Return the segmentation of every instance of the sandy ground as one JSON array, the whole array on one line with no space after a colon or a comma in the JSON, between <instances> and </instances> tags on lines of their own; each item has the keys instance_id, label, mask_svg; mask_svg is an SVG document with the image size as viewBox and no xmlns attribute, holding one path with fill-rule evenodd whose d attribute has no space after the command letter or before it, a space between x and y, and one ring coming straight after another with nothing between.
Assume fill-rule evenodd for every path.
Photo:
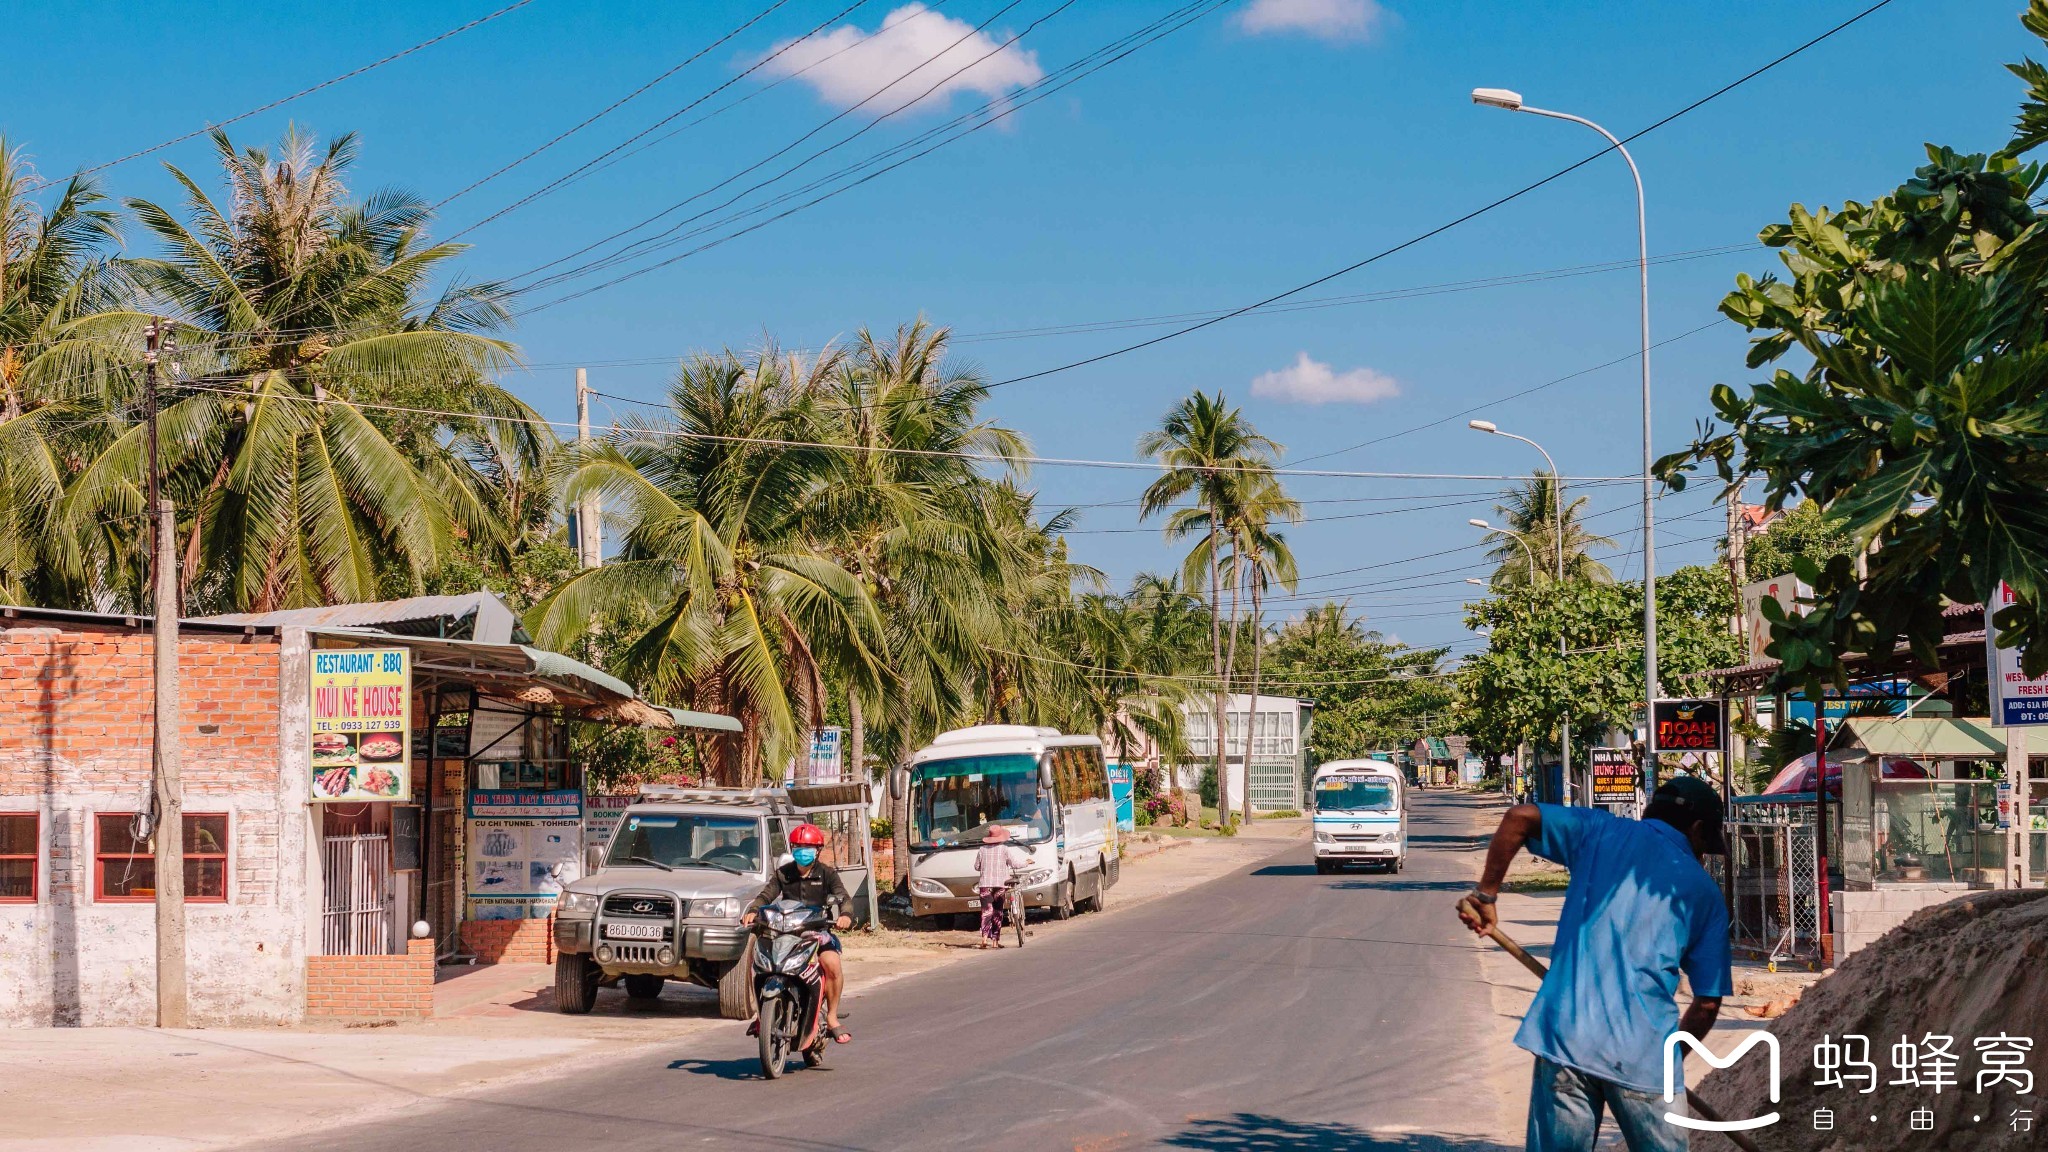
<instances>
[{"instance_id":1,"label":"sandy ground","mask_svg":"<svg viewBox=\"0 0 2048 1152\"><path fill-rule=\"evenodd\" d=\"M9 1031L0 1051L0 1152L187 1152L318 1130L437 1098L538 1078L734 1023L719 1020L711 991L671 984L655 1002L631 1002L619 991L605 991L591 1016L564 1016L552 1010L552 969L536 964L444 969L433 1019L377 1025L336 1023L264 1030L45 1029ZM1173 840L1127 859L1107 916L1233 871L1274 851L1276 841L1305 837L1306 821L1258 821L1242 837ZM859 1037L861 996L877 988L945 965L995 960L971 947L971 933L885 933L848 938L846 1026ZM1034 920L1034 934L1058 934L1070 926Z\"/></svg>"}]
</instances>

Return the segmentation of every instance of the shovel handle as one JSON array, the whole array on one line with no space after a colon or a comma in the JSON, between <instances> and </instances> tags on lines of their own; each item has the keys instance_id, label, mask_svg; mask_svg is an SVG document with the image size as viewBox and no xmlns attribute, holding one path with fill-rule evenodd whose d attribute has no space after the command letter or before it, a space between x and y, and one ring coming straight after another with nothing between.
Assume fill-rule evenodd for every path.
<instances>
[{"instance_id":1,"label":"shovel handle","mask_svg":"<svg viewBox=\"0 0 2048 1152\"><path fill-rule=\"evenodd\" d=\"M1503 931L1496 924L1486 930L1485 934L1540 979L1547 977L1547 967ZM1688 1088L1687 1097L1690 1110L1704 1120L1717 1123L1722 1121L1722 1117L1696 1093ZM1745 1133L1733 1131L1719 1132L1744 1152L1760 1152L1759 1147ZM1458 910L1479 920L1477 907L1470 897L1459 900Z\"/></svg>"}]
</instances>

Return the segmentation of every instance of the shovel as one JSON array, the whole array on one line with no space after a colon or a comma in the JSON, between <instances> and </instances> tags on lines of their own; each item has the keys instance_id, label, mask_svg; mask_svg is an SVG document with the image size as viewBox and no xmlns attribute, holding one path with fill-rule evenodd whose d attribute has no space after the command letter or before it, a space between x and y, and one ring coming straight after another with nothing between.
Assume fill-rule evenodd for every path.
<instances>
[{"instance_id":1,"label":"shovel","mask_svg":"<svg viewBox=\"0 0 2048 1152\"><path fill-rule=\"evenodd\" d=\"M1486 935L1541 980L1547 975L1547 967L1496 925L1487 930ZM1718 1123L1723 1120L1719 1113L1691 1090L1687 1089L1687 1098L1691 1111L1706 1121ZM1757 1145L1744 1133L1732 1131L1719 1132L1744 1152L1761 1152ZM1468 896L1458 902L1459 911L1468 911L1478 920L1477 912Z\"/></svg>"}]
</instances>

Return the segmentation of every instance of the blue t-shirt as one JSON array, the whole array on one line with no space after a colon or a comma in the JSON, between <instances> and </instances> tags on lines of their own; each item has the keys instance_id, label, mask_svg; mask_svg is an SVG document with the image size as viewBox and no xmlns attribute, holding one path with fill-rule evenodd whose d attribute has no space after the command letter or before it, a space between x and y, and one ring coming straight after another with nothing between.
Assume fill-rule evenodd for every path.
<instances>
[{"instance_id":1,"label":"blue t-shirt","mask_svg":"<svg viewBox=\"0 0 2048 1152\"><path fill-rule=\"evenodd\" d=\"M1663 1044L1680 1020L1675 1001L1681 969L1696 997L1723 997L1732 993L1729 925L1722 891L1693 854L1684 833L1660 820L1626 820L1597 809L1540 805L1541 832L1529 846L1534 853L1568 867L1571 875L1553 949L1550 970L1515 1038L1518 1046L1568 1067L1639 1091L1664 1092Z\"/></svg>"}]
</instances>

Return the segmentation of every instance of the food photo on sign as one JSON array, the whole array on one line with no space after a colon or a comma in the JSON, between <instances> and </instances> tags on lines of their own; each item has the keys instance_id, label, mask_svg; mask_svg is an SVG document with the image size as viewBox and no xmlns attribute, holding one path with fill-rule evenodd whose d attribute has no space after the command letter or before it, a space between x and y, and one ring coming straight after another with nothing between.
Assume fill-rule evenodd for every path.
<instances>
[{"instance_id":1,"label":"food photo on sign","mask_svg":"<svg viewBox=\"0 0 2048 1152\"><path fill-rule=\"evenodd\" d=\"M409 799L410 655L405 649L324 649L311 652L309 757L313 801L396 801Z\"/></svg>"}]
</instances>

